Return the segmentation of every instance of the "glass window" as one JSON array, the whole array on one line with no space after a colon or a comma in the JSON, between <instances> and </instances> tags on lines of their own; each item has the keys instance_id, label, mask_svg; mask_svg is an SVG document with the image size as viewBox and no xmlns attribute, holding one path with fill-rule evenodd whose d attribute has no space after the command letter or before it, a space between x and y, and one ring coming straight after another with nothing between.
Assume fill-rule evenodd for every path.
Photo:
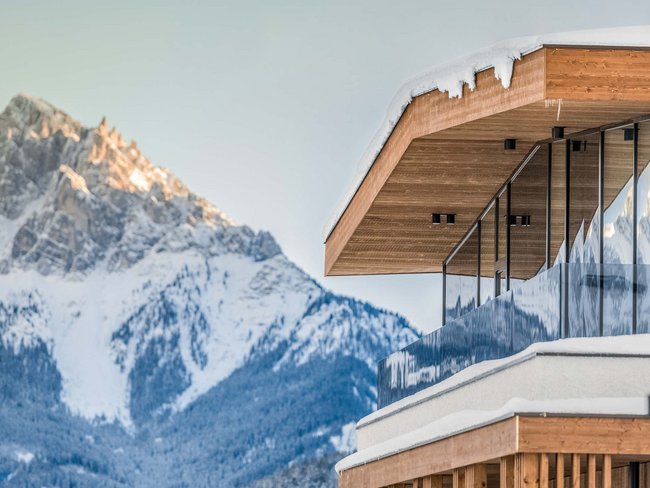
<instances>
[{"instance_id":1,"label":"glass window","mask_svg":"<svg viewBox=\"0 0 650 488\"><path fill-rule=\"evenodd\" d=\"M598 262L599 262L600 231L599 220L599 156L600 132L591 135L572 139L570 149L570 192L569 215L569 265L567 269L568 274L569 324L569 337L596 336L600 334L599 309L599 293L600 287Z\"/></svg>"},{"instance_id":2,"label":"glass window","mask_svg":"<svg viewBox=\"0 0 650 488\"><path fill-rule=\"evenodd\" d=\"M638 168L637 201L638 223L637 232L637 333L650 333L650 203L650 122L638 124Z\"/></svg>"},{"instance_id":3,"label":"glass window","mask_svg":"<svg viewBox=\"0 0 650 488\"><path fill-rule=\"evenodd\" d=\"M476 302L478 283L478 233L475 229L446 265L446 298L445 302L446 310L445 317L447 322L463 315L476 307Z\"/></svg>"},{"instance_id":4,"label":"glass window","mask_svg":"<svg viewBox=\"0 0 650 488\"><path fill-rule=\"evenodd\" d=\"M495 204L493 203L481 222L481 257L480 290L480 304L482 305L494 297L495 279Z\"/></svg>"},{"instance_id":5,"label":"glass window","mask_svg":"<svg viewBox=\"0 0 650 488\"><path fill-rule=\"evenodd\" d=\"M546 215L548 150L546 145L540 148L517 176L511 185L510 252L511 289L536 275L545 268L546 254Z\"/></svg>"},{"instance_id":6,"label":"glass window","mask_svg":"<svg viewBox=\"0 0 650 488\"><path fill-rule=\"evenodd\" d=\"M570 252L569 263L597 263L599 259L599 226L598 222L599 214L599 145L600 133L595 134L571 140L570 170L570 197L569 246Z\"/></svg>"},{"instance_id":7,"label":"glass window","mask_svg":"<svg viewBox=\"0 0 650 488\"><path fill-rule=\"evenodd\" d=\"M614 335L632 333L632 319L633 289L632 285L633 243L633 199L633 141L631 135L631 127L610 130L605 133L603 245L603 322L605 335Z\"/></svg>"}]
</instances>

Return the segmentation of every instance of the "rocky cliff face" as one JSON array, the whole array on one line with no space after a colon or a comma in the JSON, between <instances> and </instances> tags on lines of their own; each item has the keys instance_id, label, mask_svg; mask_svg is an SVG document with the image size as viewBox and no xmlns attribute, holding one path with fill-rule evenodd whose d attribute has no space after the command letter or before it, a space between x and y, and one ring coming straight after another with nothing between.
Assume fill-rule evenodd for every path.
<instances>
[{"instance_id":1,"label":"rocky cliff face","mask_svg":"<svg viewBox=\"0 0 650 488\"><path fill-rule=\"evenodd\" d=\"M180 486L244 486L258 479L275 479L294 465L312 473L351 447L351 422L371 410L376 400L375 361L417 337L404 319L363 302L329 293L288 259L270 234L238 225L204 199L191 192L170 171L155 167L132 142L128 143L103 120L97 128L87 128L47 102L21 94L13 99L0 116L0 317L0 480L22 484L75 483L82 486L168 486L171 478ZM327 485L332 477L316 475Z\"/></svg>"}]
</instances>

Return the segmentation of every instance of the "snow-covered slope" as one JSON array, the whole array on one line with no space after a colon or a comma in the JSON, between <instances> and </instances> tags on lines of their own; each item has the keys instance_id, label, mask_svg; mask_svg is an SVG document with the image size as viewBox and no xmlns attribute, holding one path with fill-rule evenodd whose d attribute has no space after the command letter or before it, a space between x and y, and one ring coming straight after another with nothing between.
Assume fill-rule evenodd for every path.
<instances>
[{"instance_id":1,"label":"snow-covered slope","mask_svg":"<svg viewBox=\"0 0 650 488\"><path fill-rule=\"evenodd\" d=\"M24 94L13 98L0 117L0 286L0 334L3 351L14 356L39 351L38 364L52 364L60 377L51 388L64 410L96 425L112 423L132 434L173 424L176 433L184 430L180 418L191 424L203 401L214 425L227 414L214 411L227 402L229 384L259 386L260 379L289 381L299 371L311 371L315 362L325 362L333 373L352 360L354 367L347 372L348 401L359 398L357 409L371 409L376 395L371 380L377 360L417 337L403 318L355 300L331 294L289 260L270 234L238 225L204 199L194 194L167 170L156 167L104 120L96 128L87 128L44 101ZM314 428L319 443L303 459L341 447L342 428L355 417L344 416ZM263 420L252 418L240 428L243 433L255 431ZM304 386L287 395L299 402L302 388L310 388L308 376ZM253 372L263 364L264 375ZM12 382L0 371L3 383ZM271 465L260 476L270 474ZM293 385L283 385L290 393Z\"/></svg>"}]
</instances>

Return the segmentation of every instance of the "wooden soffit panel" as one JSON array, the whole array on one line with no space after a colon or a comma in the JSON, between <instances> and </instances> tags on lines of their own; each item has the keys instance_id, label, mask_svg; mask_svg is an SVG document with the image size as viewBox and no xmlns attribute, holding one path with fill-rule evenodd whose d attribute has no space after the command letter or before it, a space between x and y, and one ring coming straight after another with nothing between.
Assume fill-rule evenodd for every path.
<instances>
[{"instance_id":1,"label":"wooden soffit panel","mask_svg":"<svg viewBox=\"0 0 650 488\"><path fill-rule=\"evenodd\" d=\"M650 114L650 50L586 49L548 47L534 52L515 62L511 87L505 90L491 69L476 74L476 90L471 91L465 86L463 98L449 99L446 93L435 91L415 98L406 110L337 224L326 240L325 275L344 275L440 272L443 261L536 142L548 138L552 126L564 126L567 134ZM456 213L457 225L433 227L430 223L431 212ZM502 148L505 138L517 138L517 150L508 152Z\"/></svg>"}]
</instances>

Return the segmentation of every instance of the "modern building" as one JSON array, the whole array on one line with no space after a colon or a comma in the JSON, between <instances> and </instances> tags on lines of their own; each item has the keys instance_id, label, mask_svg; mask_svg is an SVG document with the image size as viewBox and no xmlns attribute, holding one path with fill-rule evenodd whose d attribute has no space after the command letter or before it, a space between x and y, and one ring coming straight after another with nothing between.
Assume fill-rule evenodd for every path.
<instances>
[{"instance_id":1,"label":"modern building","mask_svg":"<svg viewBox=\"0 0 650 488\"><path fill-rule=\"evenodd\" d=\"M552 35L504 42L437 69L407 84L398 96L386 123L367 153L363 171L326 235L325 274L443 273L443 327L381 361L378 367L378 410L356 424L358 450L337 465L341 488L379 487L448 488L650 488L650 114L650 26Z\"/></svg>"}]
</instances>

